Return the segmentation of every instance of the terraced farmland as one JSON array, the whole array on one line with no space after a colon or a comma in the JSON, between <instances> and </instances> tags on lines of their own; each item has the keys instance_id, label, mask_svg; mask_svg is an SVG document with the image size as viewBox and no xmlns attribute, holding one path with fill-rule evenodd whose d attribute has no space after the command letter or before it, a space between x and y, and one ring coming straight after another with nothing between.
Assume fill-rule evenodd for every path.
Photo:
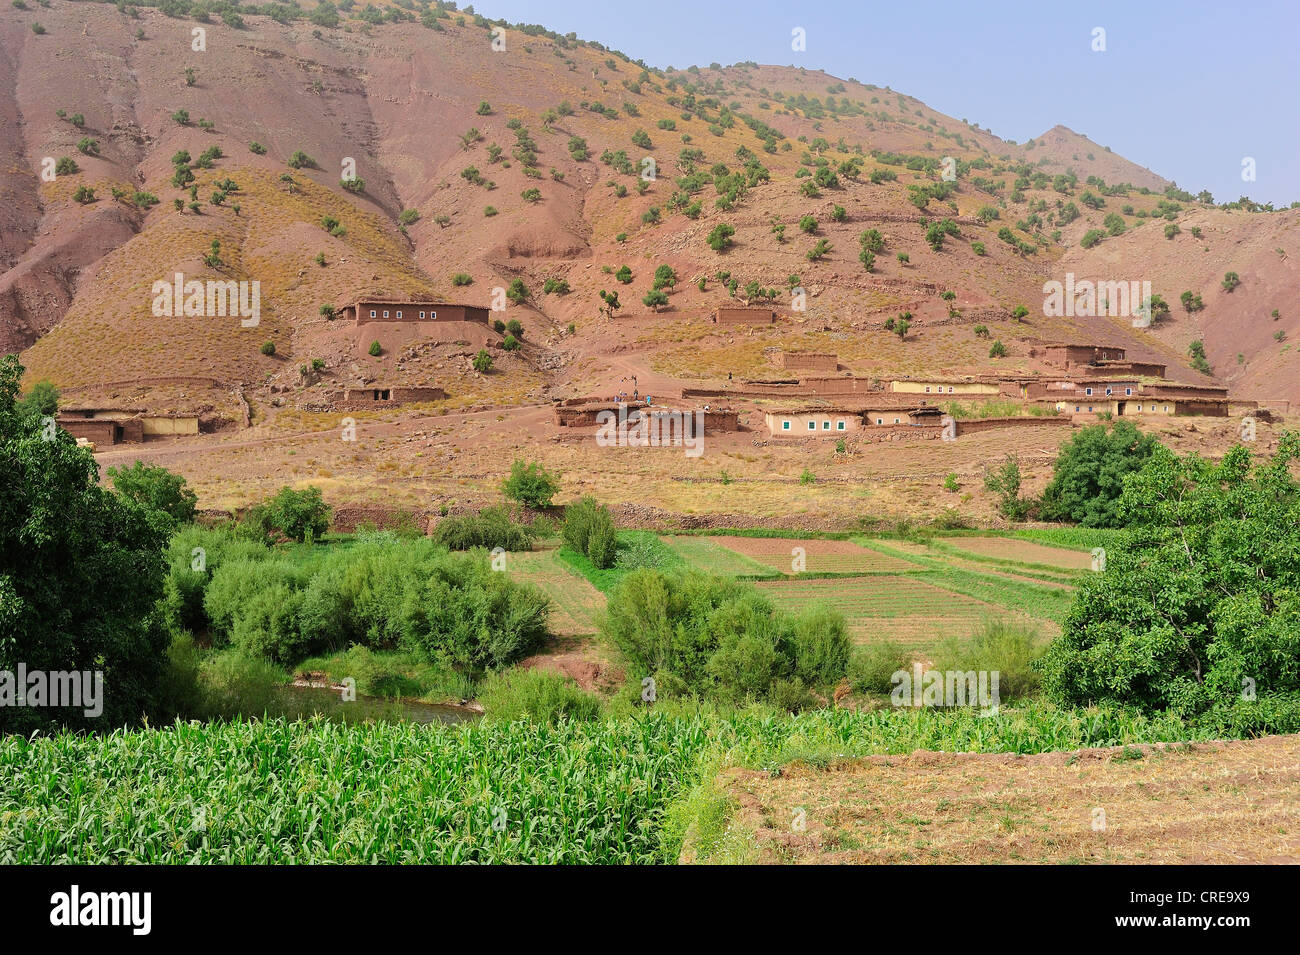
<instances>
[{"instance_id":1,"label":"terraced farmland","mask_svg":"<svg viewBox=\"0 0 1300 955\"><path fill-rule=\"evenodd\" d=\"M858 578L804 579L757 582L757 586L780 608L796 611L809 603L821 602L843 613L856 642L863 643L891 640L909 649L919 649L936 644L949 637L965 638L971 635L985 619L1009 614L1005 609L953 592L913 576L874 576Z\"/></svg>"},{"instance_id":2,"label":"terraced farmland","mask_svg":"<svg viewBox=\"0 0 1300 955\"><path fill-rule=\"evenodd\" d=\"M866 549L851 541L837 540L717 536L708 538L712 542L763 564L784 574L794 573L794 561L797 549L801 549L804 557L804 570L810 573L895 573L916 569L906 561Z\"/></svg>"},{"instance_id":3,"label":"terraced farmland","mask_svg":"<svg viewBox=\"0 0 1300 955\"><path fill-rule=\"evenodd\" d=\"M552 600L553 610L550 620L551 629L557 634L563 636L595 633L598 629L596 619L605 604L605 596L583 578L573 573L557 560L554 548L536 551L512 553L507 556L507 568L514 577L537 586Z\"/></svg>"},{"instance_id":4,"label":"terraced farmland","mask_svg":"<svg viewBox=\"0 0 1300 955\"><path fill-rule=\"evenodd\" d=\"M714 539L699 536L683 535L673 535L660 538L666 545L681 556L693 567L706 573L727 577L747 575L769 575L773 573L773 567L720 544Z\"/></svg>"},{"instance_id":5,"label":"terraced farmland","mask_svg":"<svg viewBox=\"0 0 1300 955\"><path fill-rule=\"evenodd\" d=\"M998 537L963 537L946 540L952 546L976 555L1014 561L1022 563L1047 565L1070 570L1090 570L1092 558L1089 552L1048 546L1027 541Z\"/></svg>"}]
</instances>

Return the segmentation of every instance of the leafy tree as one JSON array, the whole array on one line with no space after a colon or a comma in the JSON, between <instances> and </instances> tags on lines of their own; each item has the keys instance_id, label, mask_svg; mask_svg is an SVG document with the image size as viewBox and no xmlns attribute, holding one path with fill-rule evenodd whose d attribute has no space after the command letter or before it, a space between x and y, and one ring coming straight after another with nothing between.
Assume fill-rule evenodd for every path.
<instances>
[{"instance_id":1,"label":"leafy tree","mask_svg":"<svg viewBox=\"0 0 1300 955\"><path fill-rule=\"evenodd\" d=\"M624 263L614 274L615 278L623 284L629 284L633 279L633 274L629 266Z\"/></svg>"},{"instance_id":2,"label":"leafy tree","mask_svg":"<svg viewBox=\"0 0 1300 955\"><path fill-rule=\"evenodd\" d=\"M493 356L485 349L480 349L473 359L473 367L479 374L485 374L491 370L494 362Z\"/></svg>"},{"instance_id":3,"label":"leafy tree","mask_svg":"<svg viewBox=\"0 0 1300 955\"><path fill-rule=\"evenodd\" d=\"M732 237L735 233L735 228L728 223L718 223L710 233L707 240L709 246L716 252L722 252L732 244Z\"/></svg>"},{"instance_id":4,"label":"leafy tree","mask_svg":"<svg viewBox=\"0 0 1300 955\"><path fill-rule=\"evenodd\" d=\"M1004 344L1000 340L995 340L989 351L989 358L999 358L1007 356L1007 350Z\"/></svg>"},{"instance_id":5,"label":"leafy tree","mask_svg":"<svg viewBox=\"0 0 1300 955\"><path fill-rule=\"evenodd\" d=\"M517 304L521 304L528 299L530 293L522 279L516 278L511 283L506 292L507 297L513 302Z\"/></svg>"},{"instance_id":6,"label":"leafy tree","mask_svg":"<svg viewBox=\"0 0 1300 955\"><path fill-rule=\"evenodd\" d=\"M661 290L651 290L642 299L643 304L657 312L659 308L667 305L669 301L667 294Z\"/></svg>"},{"instance_id":7,"label":"leafy tree","mask_svg":"<svg viewBox=\"0 0 1300 955\"><path fill-rule=\"evenodd\" d=\"M1051 696L1069 706L1108 701L1149 710L1173 709L1185 715L1207 712L1240 730L1266 724L1283 703L1294 721L1300 699L1300 575L1300 488L1290 469L1300 453L1300 438L1288 431L1271 459L1252 467L1251 453L1239 444L1217 462L1156 447L1144 468L1127 480L1117 511L1128 532L1106 550L1104 568L1081 582L1060 636L1043 657L1044 687Z\"/></svg>"},{"instance_id":8,"label":"leafy tree","mask_svg":"<svg viewBox=\"0 0 1300 955\"><path fill-rule=\"evenodd\" d=\"M998 511L1008 520L1022 520L1028 513L1030 502L1020 496L1021 476L1018 460L1014 455L1008 454L999 468L995 470L987 470L984 477L984 485L987 490L998 495Z\"/></svg>"},{"instance_id":9,"label":"leafy tree","mask_svg":"<svg viewBox=\"0 0 1300 955\"><path fill-rule=\"evenodd\" d=\"M559 491L559 475L547 471L539 462L527 462L517 457L512 464L509 477L503 481L502 491L505 496L527 507L542 508L549 507L555 494Z\"/></svg>"},{"instance_id":10,"label":"leafy tree","mask_svg":"<svg viewBox=\"0 0 1300 955\"><path fill-rule=\"evenodd\" d=\"M653 287L656 291L665 288L673 288L677 281L677 275L670 265L659 265L654 274Z\"/></svg>"},{"instance_id":11,"label":"leafy tree","mask_svg":"<svg viewBox=\"0 0 1300 955\"><path fill-rule=\"evenodd\" d=\"M130 468L120 467L107 469L107 473L117 493L135 502L149 512L163 516L165 527L187 523L193 520L197 504L197 494L189 488L185 478L162 467L149 465L137 459Z\"/></svg>"},{"instance_id":12,"label":"leafy tree","mask_svg":"<svg viewBox=\"0 0 1300 955\"><path fill-rule=\"evenodd\" d=\"M1237 273L1231 271L1226 273L1221 286L1225 291L1231 293L1241 283Z\"/></svg>"},{"instance_id":13,"label":"leafy tree","mask_svg":"<svg viewBox=\"0 0 1300 955\"><path fill-rule=\"evenodd\" d=\"M164 678L168 638L155 607L162 594L165 567L162 555L165 533L140 506L99 486L96 461L65 432L34 428L17 399L23 368L13 355L0 359L0 529L0 671L16 672L20 661L31 671L97 671L102 673L102 716L85 716L92 707L0 706L0 732L24 734L66 726L81 729L118 727L158 713L158 689Z\"/></svg>"},{"instance_id":14,"label":"leafy tree","mask_svg":"<svg viewBox=\"0 0 1300 955\"><path fill-rule=\"evenodd\" d=\"M1119 527L1117 509L1126 476L1140 470L1151 456L1158 443L1153 435L1144 435L1131 423L1119 420L1110 431L1104 424L1085 428L1062 446L1056 460L1052 479L1043 492L1041 504L1043 517L1050 520L1070 521L1086 527Z\"/></svg>"}]
</instances>

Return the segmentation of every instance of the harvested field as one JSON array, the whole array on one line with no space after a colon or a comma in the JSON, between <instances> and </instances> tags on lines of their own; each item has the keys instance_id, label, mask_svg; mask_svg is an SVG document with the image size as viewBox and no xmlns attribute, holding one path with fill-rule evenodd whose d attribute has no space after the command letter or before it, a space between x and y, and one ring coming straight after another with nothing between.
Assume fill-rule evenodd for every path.
<instances>
[{"instance_id":1,"label":"harvested field","mask_svg":"<svg viewBox=\"0 0 1300 955\"><path fill-rule=\"evenodd\" d=\"M1300 857L1300 736L1289 735L1247 741L1092 749L1034 755L915 752L906 755L874 756L818 771L802 763L787 767L780 776L733 768L721 780L740 806L735 825L752 840L760 860L775 863L1110 863L1213 864L1296 863ZM806 824L800 832L792 824L802 810Z\"/></svg>"},{"instance_id":2,"label":"harvested field","mask_svg":"<svg viewBox=\"0 0 1300 955\"><path fill-rule=\"evenodd\" d=\"M573 573L557 560L555 548L536 551L512 553L507 556L507 568L516 579L533 584L551 598L554 607L549 621L552 631L561 636L596 633L597 629L596 618L605 605L605 596L583 578Z\"/></svg>"},{"instance_id":3,"label":"harvested field","mask_svg":"<svg viewBox=\"0 0 1300 955\"><path fill-rule=\"evenodd\" d=\"M802 548L805 558L805 571L812 573L893 573L916 569L913 565L901 559L866 549L851 541L836 540L715 536L708 540L786 574L793 573L792 564L795 548Z\"/></svg>"},{"instance_id":4,"label":"harvested field","mask_svg":"<svg viewBox=\"0 0 1300 955\"><path fill-rule=\"evenodd\" d=\"M997 537L946 538L945 542L958 549L977 555L1034 564L1048 565L1073 570L1091 570L1092 555L1088 552L1047 546L1027 541Z\"/></svg>"}]
</instances>

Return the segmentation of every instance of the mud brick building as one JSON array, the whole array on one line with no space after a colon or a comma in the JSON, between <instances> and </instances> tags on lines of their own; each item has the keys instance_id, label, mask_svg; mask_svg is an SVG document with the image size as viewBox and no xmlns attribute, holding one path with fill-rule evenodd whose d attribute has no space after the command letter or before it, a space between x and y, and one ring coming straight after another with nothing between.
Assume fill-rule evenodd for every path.
<instances>
[{"instance_id":1,"label":"mud brick building","mask_svg":"<svg viewBox=\"0 0 1300 955\"><path fill-rule=\"evenodd\" d=\"M1044 346L1043 357L1046 364L1068 370L1079 368L1105 361L1122 361L1125 357L1125 349L1120 347L1091 344L1063 343L1055 343Z\"/></svg>"},{"instance_id":2,"label":"mud brick building","mask_svg":"<svg viewBox=\"0 0 1300 955\"><path fill-rule=\"evenodd\" d=\"M395 386L374 385L362 388L351 388L345 389L341 404L344 410L368 410L389 407L418 402L429 402L447 399L448 395L443 388L428 386Z\"/></svg>"},{"instance_id":3,"label":"mud brick building","mask_svg":"<svg viewBox=\"0 0 1300 955\"><path fill-rule=\"evenodd\" d=\"M343 304L337 307L336 316L361 326L372 322L471 322L485 325L489 324L489 308L417 299L403 299L373 298Z\"/></svg>"}]
</instances>

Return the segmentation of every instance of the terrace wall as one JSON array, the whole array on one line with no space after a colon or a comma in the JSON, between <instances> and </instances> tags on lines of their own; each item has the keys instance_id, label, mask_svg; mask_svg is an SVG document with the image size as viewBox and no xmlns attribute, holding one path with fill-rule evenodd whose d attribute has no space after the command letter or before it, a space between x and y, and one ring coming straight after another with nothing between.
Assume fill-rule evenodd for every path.
<instances>
[{"instance_id":1,"label":"terrace wall","mask_svg":"<svg viewBox=\"0 0 1300 955\"><path fill-rule=\"evenodd\" d=\"M986 419L956 420L956 435L976 433L989 430L1020 429L1037 427L1068 428L1073 424L1068 416L1023 417L988 418Z\"/></svg>"}]
</instances>

